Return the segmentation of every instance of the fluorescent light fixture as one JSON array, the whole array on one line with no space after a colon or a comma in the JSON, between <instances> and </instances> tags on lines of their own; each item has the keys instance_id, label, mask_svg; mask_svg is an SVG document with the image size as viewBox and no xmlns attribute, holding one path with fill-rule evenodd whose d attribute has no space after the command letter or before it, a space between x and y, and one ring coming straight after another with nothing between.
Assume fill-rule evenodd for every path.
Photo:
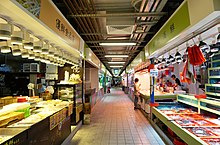
<instances>
[{"instance_id":1,"label":"fluorescent light fixture","mask_svg":"<svg viewBox=\"0 0 220 145\"><path fill-rule=\"evenodd\" d=\"M127 42L125 43L99 43L99 45L104 46L121 46L132 45L136 45L136 43L132 42Z\"/></svg>"},{"instance_id":2,"label":"fluorescent light fixture","mask_svg":"<svg viewBox=\"0 0 220 145\"><path fill-rule=\"evenodd\" d=\"M118 58L123 57L128 57L128 55L105 55L105 57L120 57Z\"/></svg>"},{"instance_id":3,"label":"fluorescent light fixture","mask_svg":"<svg viewBox=\"0 0 220 145\"><path fill-rule=\"evenodd\" d=\"M124 66L119 65L117 66L109 66L113 68L119 68Z\"/></svg>"},{"instance_id":4,"label":"fluorescent light fixture","mask_svg":"<svg viewBox=\"0 0 220 145\"><path fill-rule=\"evenodd\" d=\"M126 62L107 62L110 64L124 64Z\"/></svg>"}]
</instances>

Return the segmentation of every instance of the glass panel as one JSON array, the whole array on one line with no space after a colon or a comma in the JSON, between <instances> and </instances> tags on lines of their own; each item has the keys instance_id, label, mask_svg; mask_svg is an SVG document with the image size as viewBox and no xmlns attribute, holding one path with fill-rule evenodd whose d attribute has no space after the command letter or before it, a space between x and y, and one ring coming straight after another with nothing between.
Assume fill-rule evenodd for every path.
<instances>
[{"instance_id":1,"label":"glass panel","mask_svg":"<svg viewBox=\"0 0 220 145\"><path fill-rule=\"evenodd\" d=\"M220 69L216 69L214 70L210 70L209 74L211 75L209 76L220 76Z\"/></svg>"},{"instance_id":2,"label":"glass panel","mask_svg":"<svg viewBox=\"0 0 220 145\"><path fill-rule=\"evenodd\" d=\"M210 84L220 84L220 78L211 78L210 80Z\"/></svg>"},{"instance_id":3,"label":"glass panel","mask_svg":"<svg viewBox=\"0 0 220 145\"><path fill-rule=\"evenodd\" d=\"M216 54L218 55L214 55L212 58L212 61L216 60L220 60L220 54Z\"/></svg>"},{"instance_id":4,"label":"glass panel","mask_svg":"<svg viewBox=\"0 0 220 145\"><path fill-rule=\"evenodd\" d=\"M206 88L206 92L216 93L220 93L220 87L208 86Z\"/></svg>"},{"instance_id":5,"label":"glass panel","mask_svg":"<svg viewBox=\"0 0 220 145\"><path fill-rule=\"evenodd\" d=\"M212 62L212 67L220 67L220 62Z\"/></svg>"}]
</instances>

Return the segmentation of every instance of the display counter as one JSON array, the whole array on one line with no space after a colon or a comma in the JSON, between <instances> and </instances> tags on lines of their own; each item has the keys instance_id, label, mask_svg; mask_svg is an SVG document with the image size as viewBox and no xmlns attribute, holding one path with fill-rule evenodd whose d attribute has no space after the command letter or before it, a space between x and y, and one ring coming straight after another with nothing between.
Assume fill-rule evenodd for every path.
<instances>
[{"instance_id":1,"label":"display counter","mask_svg":"<svg viewBox=\"0 0 220 145\"><path fill-rule=\"evenodd\" d=\"M7 128L0 128L0 144L3 145L18 145L22 144L23 145L27 145L27 129L25 128L19 128L15 129Z\"/></svg>"},{"instance_id":2,"label":"display counter","mask_svg":"<svg viewBox=\"0 0 220 145\"><path fill-rule=\"evenodd\" d=\"M140 99L138 104L139 104L141 108L144 112L149 114L150 112L150 91L145 90L141 90L140 93ZM154 98L156 102L164 102L176 100L177 97L176 94L171 93L167 93L156 91L154 95Z\"/></svg>"},{"instance_id":3,"label":"display counter","mask_svg":"<svg viewBox=\"0 0 220 145\"><path fill-rule=\"evenodd\" d=\"M169 103L161 105L161 104L157 107L151 107L151 117L150 121L151 123L168 145L169 144L175 144L178 142L182 144L209 145L219 144L220 140L220 121L218 118L220 114L219 110L220 106L219 102L215 100L211 100L210 98L206 99L198 99L193 96L195 95L177 95L177 103ZM200 110L201 108L201 114Z\"/></svg>"},{"instance_id":4,"label":"display counter","mask_svg":"<svg viewBox=\"0 0 220 145\"><path fill-rule=\"evenodd\" d=\"M155 91L154 95L154 99L157 100L172 99L176 99L177 95L176 97L176 94L163 92ZM140 97L141 97L146 100L150 100L150 91L148 90L149 91L145 90L141 90L140 93Z\"/></svg>"},{"instance_id":5,"label":"display counter","mask_svg":"<svg viewBox=\"0 0 220 145\"><path fill-rule=\"evenodd\" d=\"M32 111L31 115L19 121L17 119L16 123L13 123L7 126L7 128L0 128L0 132L2 136L0 136L0 141L1 141L3 145L7 144L17 144L38 145L36 144L46 145L50 144L59 145L68 137L71 132L71 124L70 117L73 112L73 104L69 102L65 101L57 100L52 100L48 101L44 101L40 102L36 105L36 110ZM12 113L7 111L9 110L5 110L1 111L1 116L9 116L7 115ZM18 106L12 104L8 106ZM7 135L8 131L10 133L11 130L11 134ZM7 106L4 108L8 108ZM11 109L12 111L15 109Z\"/></svg>"}]
</instances>

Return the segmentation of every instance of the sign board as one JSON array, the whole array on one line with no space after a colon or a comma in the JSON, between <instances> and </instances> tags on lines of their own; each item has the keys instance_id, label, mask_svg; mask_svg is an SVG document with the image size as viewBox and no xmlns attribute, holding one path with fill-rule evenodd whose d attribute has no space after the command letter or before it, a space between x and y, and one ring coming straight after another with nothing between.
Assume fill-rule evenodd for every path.
<instances>
[{"instance_id":1,"label":"sign board","mask_svg":"<svg viewBox=\"0 0 220 145\"><path fill-rule=\"evenodd\" d=\"M158 75L158 69L150 69L150 76L151 76L154 77L152 76L157 77Z\"/></svg>"},{"instance_id":2,"label":"sign board","mask_svg":"<svg viewBox=\"0 0 220 145\"><path fill-rule=\"evenodd\" d=\"M190 21L188 7L187 1L180 6L180 7L172 16L163 26L159 31L151 40L147 45L147 47L145 47L146 51L151 55L152 53L166 45L168 42L174 38L179 34L186 28L189 26L190 26Z\"/></svg>"},{"instance_id":3,"label":"sign board","mask_svg":"<svg viewBox=\"0 0 220 145\"><path fill-rule=\"evenodd\" d=\"M39 19L55 32L59 35L61 39L63 39L72 47L78 50L80 50L80 37L71 25L66 19L63 15L51 0L41 0L41 5Z\"/></svg>"}]
</instances>

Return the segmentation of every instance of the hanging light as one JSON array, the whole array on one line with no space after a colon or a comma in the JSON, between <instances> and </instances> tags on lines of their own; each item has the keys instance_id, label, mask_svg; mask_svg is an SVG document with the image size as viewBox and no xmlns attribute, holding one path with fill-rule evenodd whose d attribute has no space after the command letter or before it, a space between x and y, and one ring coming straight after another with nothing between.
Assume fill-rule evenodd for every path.
<instances>
[{"instance_id":1,"label":"hanging light","mask_svg":"<svg viewBox=\"0 0 220 145\"><path fill-rule=\"evenodd\" d=\"M163 58L161 63L166 63L166 59L164 58Z\"/></svg>"},{"instance_id":2,"label":"hanging light","mask_svg":"<svg viewBox=\"0 0 220 145\"><path fill-rule=\"evenodd\" d=\"M49 54L49 44L48 43L44 43L43 45L41 54Z\"/></svg>"},{"instance_id":3,"label":"hanging light","mask_svg":"<svg viewBox=\"0 0 220 145\"><path fill-rule=\"evenodd\" d=\"M14 45L10 48L12 48L12 54L13 56L17 56L21 55L21 51L20 47L23 47L20 45Z\"/></svg>"},{"instance_id":4,"label":"hanging light","mask_svg":"<svg viewBox=\"0 0 220 145\"><path fill-rule=\"evenodd\" d=\"M169 65L170 63L169 58L167 58L166 61L166 65Z\"/></svg>"},{"instance_id":5,"label":"hanging light","mask_svg":"<svg viewBox=\"0 0 220 145\"><path fill-rule=\"evenodd\" d=\"M206 64L204 62L201 66L201 68L205 69L206 68Z\"/></svg>"},{"instance_id":6,"label":"hanging light","mask_svg":"<svg viewBox=\"0 0 220 145\"><path fill-rule=\"evenodd\" d=\"M0 23L0 39L3 40L10 40L11 39L12 29L12 25L10 24L4 23Z\"/></svg>"},{"instance_id":7,"label":"hanging light","mask_svg":"<svg viewBox=\"0 0 220 145\"><path fill-rule=\"evenodd\" d=\"M10 47L9 46L7 41L0 41L0 45L1 53L10 53L11 51Z\"/></svg>"},{"instance_id":8,"label":"hanging light","mask_svg":"<svg viewBox=\"0 0 220 145\"><path fill-rule=\"evenodd\" d=\"M55 48L54 57L54 58L59 59L59 48Z\"/></svg>"},{"instance_id":9,"label":"hanging light","mask_svg":"<svg viewBox=\"0 0 220 145\"><path fill-rule=\"evenodd\" d=\"M170 63L171 62L175 59L174 58L171 54L168 59Z\"/></svg>"},{"instance_id":10,"label":"hanging light","mask_svg":"<svg viewBox=\"0 0 220 145\"><path fill-rule=\"evenodd\" d=\"M60 51L59 55L58 60L62 60L63 56L63 51L62 50L58 50Z\"/></svg>"},{"instance_id":11,"label":"hanging light","mask_svg":"<svg viewBox=\"0 0 220 145\"><path fill-rule=\"evenodd\" d=\"M210 45L210 52L215 53L217 53L219 50L220 45L218 44L214 44Z\"/></svg>"},{"instance_id":12,"label":"hanging light","mask_svg":"<svg viewBox=\"0 0 220 145\"><path fill-rule=\"evenodd\" d=\"M181 58L177 58L176 61L177 63L181 63L182 59Z\"/></svg>"},{"instance_id":13,"label":"hanging light","mask_svg":"<svg viewBox=\"0 0 220 145\"><path fill-rule=\"evenodd\" d=\"M47 55L51 57L54 57L55 47L50 45L49 46L49 51Z\"/></svg>"},{"instance_id":14,"label":"hanging light","mask_svg":"<svg viewBox=\"0 0 220 145\"><path fill-rule=\"evenodd\" d=\"M205 43L206 42L200 41L199 46L202 51L203 52L204 52L208 53L210 50L210 46Z\"/></svg>"},{"instance_id":15,"label":"hanging light","mask_svg":"<svg viewBox=\"0 0 220 145\"><path fill-rule=\"evenodd\" d=\"M220 43L220 34L218 34L217 39L217 43Z\"/></svg>"},{"instance_id":16,"label":"hanging light","mask_svg":"<svg viewBox=\"0 0 220 145\"><path fill-rule=\"evenodd\" d=\"M32 50L28 50L29 55L28 59L34 59L35 57L35 55L33 51Z\"/></svg>"},{"instance_id":17,"label":"hanging light","mask_svg":"<svg viewBox=\"0 0 220 145\"><path fill-rule=\"evenodd\" d=\"M23 41L24 49L33 49L33 44L34 46L33 42L34 40L31 36L30 38L30 34L25 30L23 30Z\"/></svg>"},{"instance_id":18,"label":"hanging light","mask_svg":"<svg viewBox=\"0 0 220 145\"><path fill-rule=\"evenodd\" d=\"M14 25L14 29L11 36L11 44L22 45L23 37L23 32L19 29L21 28L19 28L15 26Z\"/></svg>"},{"instance_id":19,"label":"hanging light","mask_svg":"<svg viewBox=\"0 0 220 145\"><path fill-rule=\"evenodd\" d=\"M175 59L180 58L181 58L181 54L177 51L175 55Z\"/></svg>"},{"instance_id":20,"label":"hanging light","mask_svg":"<svg viewBox=\"0 0 220 145\"><path fill-rule=\"evenodd\" d=\"M28 50L24 49L23 48L21 54L22 58L28 58L29 56Z\"/></svg>"},{"instance_id":21,"label":"hanging light","mask_svg":"<svg viewBox=\"0 0 220 145\"><path fill-rule=\"evenodd\" d=\"M35 53L35 57L34 60L36 61L40 61L41 60L40 57L40 53Z\"/></svg>"},{"instance_id":22,"label":"hanging light","mask_svg":"<svg viewBox=\"0 0 220 145\"><path fill-rule=\"evenodd\" d=\"M34 44L33 51L37 53L41 53L42 52L43 42L44 41L39 41L41 40L34 42Z\"/></svg>"},{"instance_id":23,"label":"hanging light","mask_svg":"<svg viewBox=\"0 0 220 145\"><path fill-rule=\"evenodd\" d=\"M171 62L173 64L177 63L176 62L174 58Z\"/></svg>"}]
</instances>

